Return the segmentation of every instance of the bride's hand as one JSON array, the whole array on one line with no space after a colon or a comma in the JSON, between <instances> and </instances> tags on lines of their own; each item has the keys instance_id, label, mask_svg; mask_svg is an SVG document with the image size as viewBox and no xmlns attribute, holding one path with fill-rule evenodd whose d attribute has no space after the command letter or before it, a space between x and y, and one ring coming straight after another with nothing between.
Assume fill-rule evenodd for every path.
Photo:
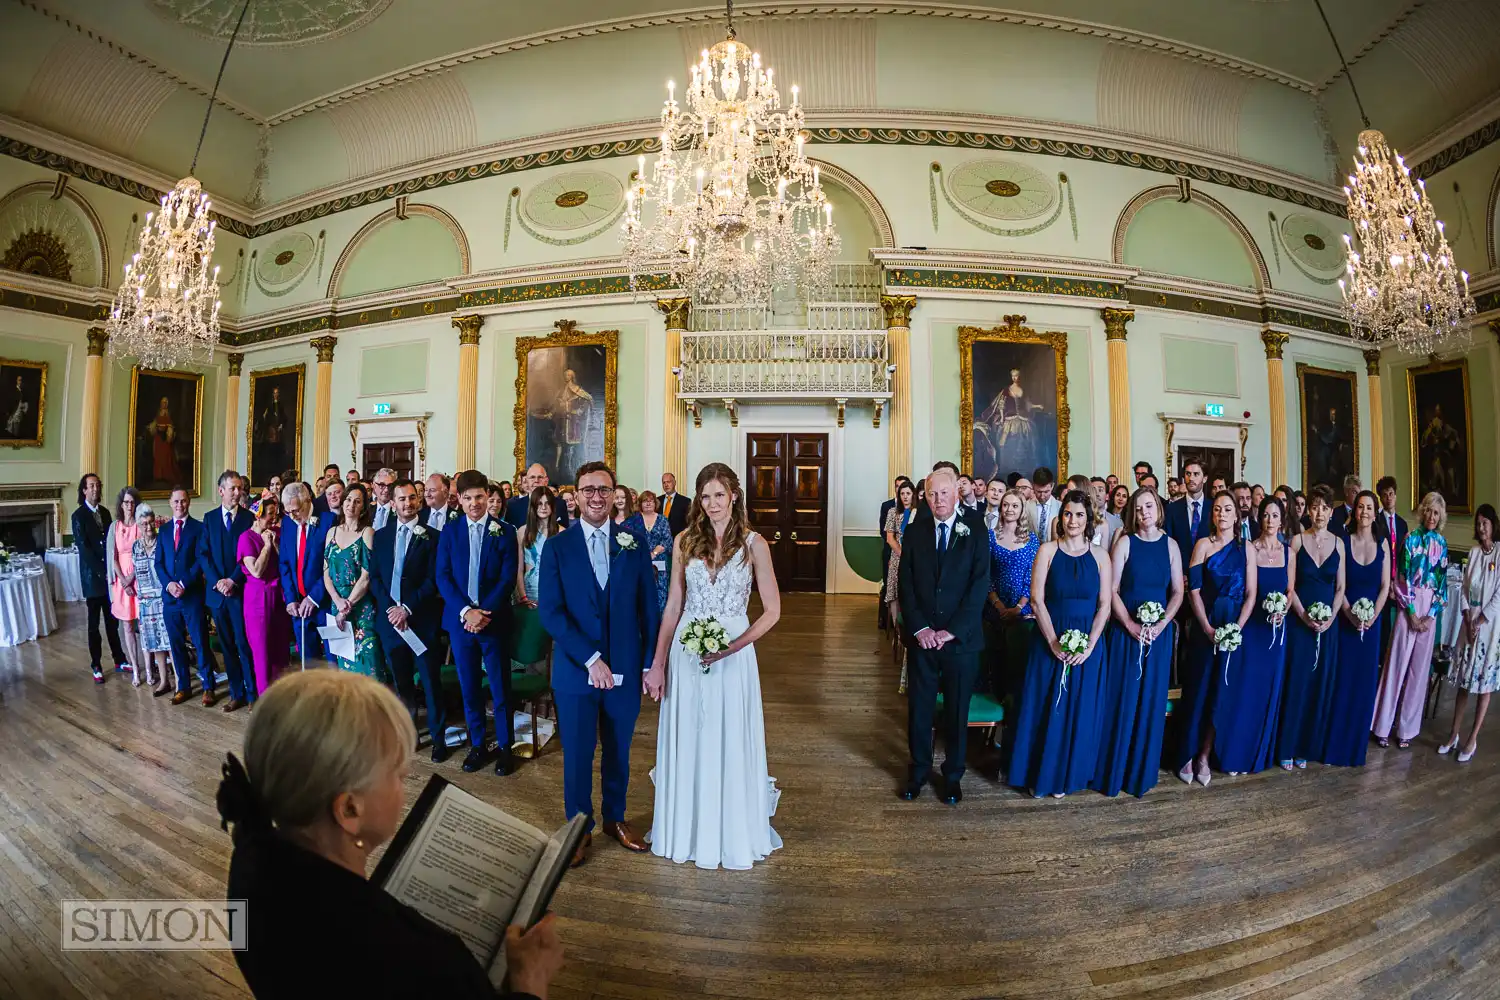
<instances>
[{"instance_id":1,"label":"bride's hand","mask_svg":"<svg viewBox=\"0 0 1500 1000\"><path fill-rule=\"evenodd\" d=\"M654 701L659 702L663 696L665 680L664 668L657 662L643 674L643 691Z\"/></svg>"},{"instance_id":2,"label":"bride's hand","mask_svg":"<svg viewBox=\"0 0 1500 1000\"><path fill-rule=\"evenodd\" d=\"M733 654L732 646L714 653L706 652L700 655L701 662L704 667L708 667L717 662L724 659Z\"/></svg>"}]
</instances>

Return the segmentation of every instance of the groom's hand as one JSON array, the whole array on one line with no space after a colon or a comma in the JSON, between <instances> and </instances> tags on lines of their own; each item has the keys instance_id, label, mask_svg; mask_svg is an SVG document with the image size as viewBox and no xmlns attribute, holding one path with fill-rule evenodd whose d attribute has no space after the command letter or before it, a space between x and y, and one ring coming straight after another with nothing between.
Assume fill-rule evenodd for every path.
<instances>
[{"instance_id":1,"label":"groom's hand","mask_svg":"<svg viewBox=\"0 0 1500 1000\"><path fill-rule=\"evenodd\" d=\"M609 666L602 658L596 659L588 668L590 685L603 690L611 690L614 686L613 674Z\"/></svg>"}]
</instances>

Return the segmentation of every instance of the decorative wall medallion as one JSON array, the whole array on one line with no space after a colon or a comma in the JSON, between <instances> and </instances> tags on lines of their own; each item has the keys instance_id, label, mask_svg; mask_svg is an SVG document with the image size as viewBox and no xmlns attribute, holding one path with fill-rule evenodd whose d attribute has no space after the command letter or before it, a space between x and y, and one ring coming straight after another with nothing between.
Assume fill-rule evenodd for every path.
<instances>
[{"instance_id":1,"label":"decorative wall medallion","mask_svg":"<svg viewBox=\"0 0 1500 1000\"><path fill-rule=\"evenodd\" d=\"M1345 271L1345 251L1339 235L1323 220L1309 214L1291 213L1281 220L1278 229L1281 244L1293 264L1308 278L1321 284L1333 284Z\"/></svg>"},{"instance_id":2,"label":"decorative wall medallion","mask_svg":"<svg viewBox=\"0 0 1500 1000\"><path fill-rule=\"evenodd\" d=\"M953 199L971 211L986 217L1011 222L1040 218L1052 210L1059 193L1054 181L1035 168L1014 160L996 158L971 161L962 164L950 172L947 178L947 187Z\"/></svg>"},{"instance_id":3,"label":"decorative wall medallion","mask_svg":"<svg viewBox=\"0 0 1500 1000\"><path fill-rule=\"evenodd\" d=\"M84 219L72 201L65 199L52 200L44 191L26 192L6 204L0 215L0 268L28 273L81 285L94 286L100 282L100 249L91 225Z\"/></svg>"},{"instance_id":4,"label":"decorative wall medallion","mask_svg":"<svg viewBox=\"0 0 1500 1000\"><path fill-rule=\"evenodd\" d=\"M327 39L363 27L384 12L393 0L330 0L324 3L312 3L307 0L260 0L250 5L237 39L240 44L282 46ZM159 16L214 38L228 39L233 32L243 6L242 0L150 0L150 6Z\"/></svg>"},{"instance_id":5,"label":"decorative wall medallion","mask_svg":"<svg viewBox=\"0 0 1500 1000\"><path fill-rule=\"evenodd\" d=\"M589 228L613 216L623 200L623 186L619 180L601 171L577 171L554 176L538 183L523 199L521 209L525 220L540 229L566 232Z\"/></svg>"},{"instance_id":6,"label":"decorative wall medallion","mask_svg":"<svg viewBox=\"0 0 1500 1000\"><path fill-rule=\"evenodd\" d=\"M286 284L302 275L313 262L316 245L312 237L303 232L289 232L276 239L260 253L257 268L258 278L264 285L274 287Z\"/></svg>"}]
</instances>

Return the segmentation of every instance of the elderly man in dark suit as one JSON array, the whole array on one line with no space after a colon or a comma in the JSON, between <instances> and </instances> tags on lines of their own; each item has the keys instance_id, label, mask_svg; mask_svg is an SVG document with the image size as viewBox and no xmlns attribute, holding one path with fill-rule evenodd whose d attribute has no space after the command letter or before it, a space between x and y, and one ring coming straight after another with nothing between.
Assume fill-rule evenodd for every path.
<instances>
[{"instance_id":1,"label":"elderly man in dark suit","mask_svg":"<svg viewBox=\"0 0 1500 1000\"><path fill-rule=\"evenodd\" d=\"M666 472L661 475L662 492L658 501L661 514L667 518L670 531L674 538L685 529L693 500L676 492L676 479L674 473Z\"/></svg>"},{"instance_id":2,"label":"elderly man in dark suit","mask_svg":"<svg viewBox=\"0 0 1500 1000\"><path fill-rule=\"evenodd\" d=\"M204 707L211 707L215 703L216 663L209 645L200 549L203 538L203 525L189 515L189 498L186 490L179 487L170 494L171 519L160 528L154 560L155 573L163 586L163 614L177 679L177 691L172 700L173 705L181 705L191 697L191 679L188 668L187 639L191 638L198 660Z\"/></svg>"},{"instance_id":3,"label":"elderly man in dark suit","mask_svg":"<svg viewBox=\"0 0 1500 1000\"><path fill-rule=\"evenodd\" d=\"M401 479L392 487L392 514L387 525L375 533L370 572L370 590L376 606L376 628L398 691L415 724L418 704L413 677L419 672L426 703L432 762L441 763L449 754L444 737L446 722L440 676L443 654L438 642L443 606L438 594L435 563L439 533L422 525L419 516L424 507L424 494L411 480ZM402 636L406 632L414 634L426 651L417 655Z\"/></svg>"},{"instance_id":4,"label":"elderly man in dark suit","mask_svg":"<svg viewBox=\"0 0 1500 1000\"><path fill-rule=\"evenodd\" d=\"M906 529L901 554L899 595L908 650L908 733L911 771L899 797L909 801L915 799L929 778L933 762L933 722L939 685L944 699L942 724L946 751L941 799L952 806L962 800L960 781L964 773L970 698L976 682L984 640L980 616L989 592L990 548L981 522L977 529L958 513L958 477L951 469L938 469L925 480L930 518L915 520Z\"/></svg>"},{"instance_id":5,"label":"elderly man in dark suit","mask_svg":"<svg viewBox=\"0 0 1500 1000\"><path fill-rule=\"evenodd\" d=\"M105 679L101 664L102 646L99 629L101 615L117 671L124 669L128 662L121 645L118 626L111 609L106 566L106 539L111 518L109 511L101 504L102 482L96 474L88 473L81 478L78 489L78 505L71 517L71 530L79 554L80 578L88 614L88 642L94 683L103 683Z\"/></svg>"},{"instance_id":6,"label":"elderly man in dark suit","mask_svg":"<svg viewBox=\"0 0 1500 1000\"><path fill-rule=\"evenodd\" d=\"M206 605L217 631L225 665L229 695L223 711L233 712L255 700L256 692L252 655L245 629L243 599L245 572L236 552L240 536L254 526L255 516L242 506L242 479L235 470L226 470L219 476L217 488L222 503L203 520L203 540L199 555Z\"/></svg>"}]
</instances>

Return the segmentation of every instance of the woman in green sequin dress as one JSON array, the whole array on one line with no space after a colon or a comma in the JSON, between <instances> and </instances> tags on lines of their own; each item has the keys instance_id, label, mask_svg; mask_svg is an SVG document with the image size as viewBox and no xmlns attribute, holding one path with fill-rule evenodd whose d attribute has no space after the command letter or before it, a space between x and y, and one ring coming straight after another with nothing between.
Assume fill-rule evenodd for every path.
<instances>
[{"instance_id":1,"label":"woman in green sequin dress","mask_svg":"<svg viewBox=\"0 0 1500 1000\"><path fill-rule=\"evenodd\" d=\"M373 534L368 522L368 503L363 485L355 484L348 487L342 499L340 522L328 533L325 554L324 582L340 624L348 623L354 629L355 655L354 659L337 658L340 668L374 677L385 684L391 682L375 627L375 604L369 593L370 580L369 571Z\"/></svg>"}]
</instances>

